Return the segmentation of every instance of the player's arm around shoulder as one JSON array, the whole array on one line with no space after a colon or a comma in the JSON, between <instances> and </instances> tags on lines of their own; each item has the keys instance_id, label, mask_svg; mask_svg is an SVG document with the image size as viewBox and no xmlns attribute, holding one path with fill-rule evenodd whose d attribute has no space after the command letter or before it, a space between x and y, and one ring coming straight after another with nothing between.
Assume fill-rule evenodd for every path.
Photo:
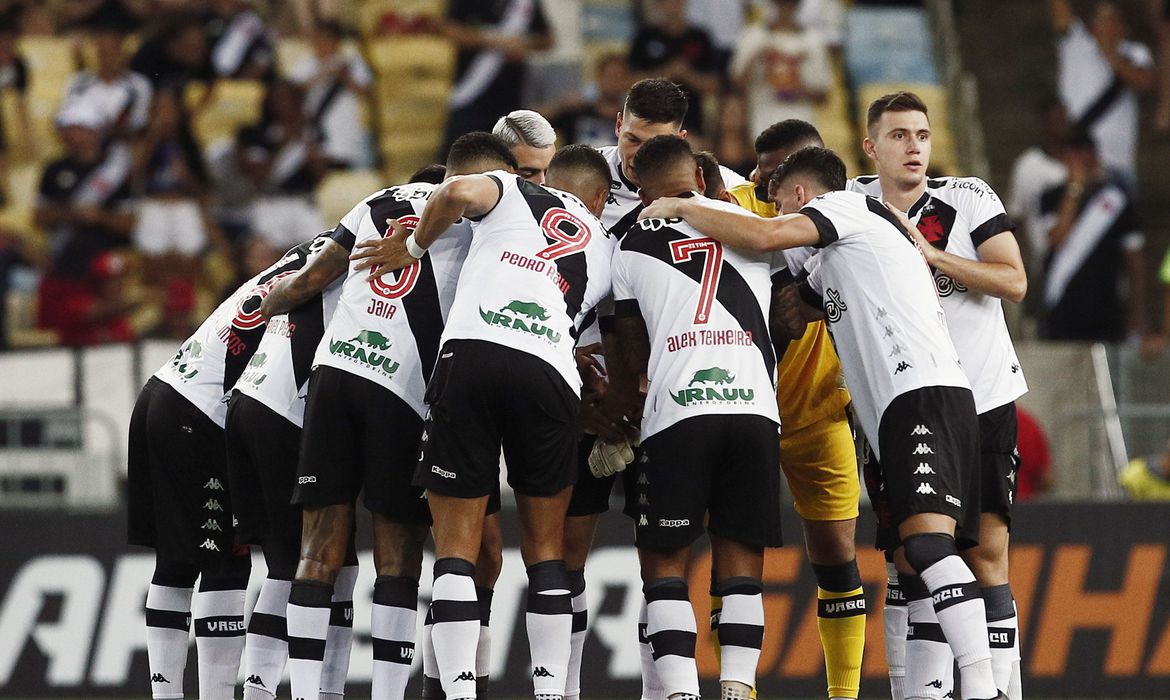
<instances>
[{"instance_id":1,"label":"player's arm around shoulder","mask_svg":"<svg viewBox=\"0 0 1170 700\"><path fill-rule=\"evenodd\" d=\"M309 256L305 266L295 274L278 281L268 293L261 303L260 313L267 320L277 315L290 311L322 291L331 283L347 271L349 260L349 253L343 246L330 238L322 237L315 253Z\"/></svg>"},{"instance_id":2,"label":"player's arm around shoulder","mask_svg":"<svg viewBox=\"0 0 1170 700\"><path fill-rule=\"evenodd\" d=\"M787 215L766 219L727 203L717 202L698 197L684 198L669 197L657 200L643 210L639 219L682 219L705 235L733 248L760 254L784 249L817 244L820 240L818 229L810 218L801 214Z\"/></svg>"}]
</instances>

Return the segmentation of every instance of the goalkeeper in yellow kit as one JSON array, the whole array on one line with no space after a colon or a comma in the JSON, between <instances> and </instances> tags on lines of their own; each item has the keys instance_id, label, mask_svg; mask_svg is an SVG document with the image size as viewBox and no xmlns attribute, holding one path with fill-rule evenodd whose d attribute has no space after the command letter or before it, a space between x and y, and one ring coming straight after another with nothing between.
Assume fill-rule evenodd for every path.
<instances>
[{"instance_id":1,"label":"goalkeeper in yellow kit","mask_svg":"<svg viewBox=\"0 0 1170 700\"><path fill-rule=\"evenodd\" d=\"M850 398L843 384L840 364L823 322L809 323L801 335L776 351L782 358L778 368L778 403L782 424L781 465L802 521L807 553L818 583L818 629L826 662L829 698L858 698L865 626L865 602L855 556L855 535L860 487L854 442L846 414ZM824 146L816 127L802 120L786 120L770 126L756 138L757 170L753 180L728 190L738 205L766 218L778 215L775 205L766 198L768 179L790 153L809 145ZM720 599L712 597L712 628L714 632L721 606ZM773 328L784 325L780 319L773 319Z\"/></svg>"}]
</instances>

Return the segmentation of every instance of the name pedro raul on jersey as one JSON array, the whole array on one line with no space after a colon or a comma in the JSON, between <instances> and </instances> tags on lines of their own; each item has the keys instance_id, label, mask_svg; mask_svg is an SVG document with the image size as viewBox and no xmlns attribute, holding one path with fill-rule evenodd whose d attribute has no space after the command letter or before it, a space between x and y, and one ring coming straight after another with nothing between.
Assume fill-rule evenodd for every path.
<instances>
[{"instance_id":1,"label":"name pedro raul on jersey","mask_svg":"<svg viewBox=\"0 0 1170 700\"><path fill-rule=\"evenodd\" d=\"M265 333L266 324L259 311L261 303L277 281L303 268L309 257L324 244L320 236L291 249L278 261L243 285L218 307L182 345L176 355L153 375L171 386L221 427L226 423L226 396L252 359Z\"/></svg>"},{"instance_id":2,"label":"name pedro raul on jersey","mask_svg":"<svg viewBox=\"0 0 1170 700\"><path fill-rule=\"evenodd\" d=\"M459 221L430 247L423 258L401 270L370 281L366 270L356 271L352 262L343 283L335 312L316 349L313 366L324 365L343 370L384 386L411 406L421 416L425 415L424 392L438 355L439 342L470 241L470 222ZM384 237L389 230L388 219L395 219L413 231L435 186L425 182L392 187L372 194L347 213L331 234L332 240L349 252L359 242Z\"/></svg>"},{"instance_id":3,"label":"name pedro raul on jersey","mask_svg":"<svg viewBox=\"0 0 1170 700\"><path fill-rule=\"evenodd\" d=\"M1015 400L1028 390L1006 323L1001 302L998 298L971 290L939 270L932 270L936 290L947 317L949 332L973 391L978 412L982 413ZM978 247L990 238L1014 228L999 198L988 184L976 177L945 177L928 179L926 191L906 214L932 246L967 259L979 261ZM880 182L876 176L863 176L850 181L849 190L881 198Z\"/></svg>"},{"instance_id":4,"label":"name pedro raul on jersey","mask_svg":"<svg viewBox=\"0 0 1170 700\"><path fill-rule=\"evenodd\" d=\"M932 276L921 254L897 222L877 199L853 192L837 191L813 199L801 211L817 225L822 250L807 260L798 285L804 300L823 310L843 367L859 422L880 460L880 447L876 439L883 414L895 397L921 387L942 386L970 388L947 330L948 323L935 291Z\"/></svg>"},{"instance_id":5,"label":"name pedro raul on jersey","mask_svg":"<svg viewBox=\"0 0 1170 700\"><path fill-rule=\"evenodd\" d=\"M587 315L610 290L610 265L615 241L598 219L572 194L532 184L504 170L487 173L499 186L500 198L492 210L472 224L472 239L442 340L461 339L484 340L532 354L553 366L576 393L581 385L572 350Z\"/></svg>"},{"instance_id":6,"label":"name pedro raul on jersey","mask_svg":"<svg viewBox=\"0 0 1170 700\"><path fill-rule=\"evenodd\" d=\"M649 385L642 425L643 439L689 417L712 414L746 414L762 416L778 424L780 420L774 395L776 361L767 324L774 256L752 256L726 247L679 220L646 219L628 231L614 257L614 283L615 309L618 316L638 314L645 320L650 340ZM710 206L733 207L719 202L709 202Z\"/></svg>"}]
</instances>

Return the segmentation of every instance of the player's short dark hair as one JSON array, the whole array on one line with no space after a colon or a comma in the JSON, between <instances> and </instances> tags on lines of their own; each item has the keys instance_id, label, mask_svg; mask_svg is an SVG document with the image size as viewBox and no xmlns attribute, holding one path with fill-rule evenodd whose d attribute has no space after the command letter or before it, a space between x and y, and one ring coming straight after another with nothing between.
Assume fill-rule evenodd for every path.
<instances>
[{"instance_id":1,"label":"player's short dark hair","mask_svg":"<svg viewBox=\"0 0 1170 700\"><path fill-rule=\"evenodd\" d=\"M1079 127L1072 128L1062 141L1061 145L1068 150L1083 152L1091 151L1096 152L1097 148L1097 144L1091 133L1088 129Z\"/></svg>"},{"instance_id":2,"label":"player's short dark hair","mask_svg":"<svg viewBox=\"0 0 1170 700\"><path fill-rule=\"evenodd\" d=\"M640 180L652 180L670 168L683 161L690 163L693 171L696 162L694 154L688 142L683 138L673 135L659 135L648 140L640 146L634 156L632 164L634 170Z\"/></svg>"},{"instance_id":3,"label":"player's short dark hair","mask_svg":"<svg viewBox=\"0 0 1170 700\"><path fill-rule=\"evenodd\" d=\"M790 150L801 145L823 145L823 140L817 128L812 124L806 121L798 119L787 119L771 125L762 131L756 138L754 142L754 150L757 155L778 150Z\"/></svg>"},{"instance_id":4,"label":"player's short dark hair","mask_svg":"<svg viewBox=\"0 0 1170 700\"><path fill-rule=\"evenodd\" d=\"M595 180L597 185L608 187L611 180L609 164L603 156L593 147L580 144L572 144L558 150L549 163L548 172L549 178L558 177L563 174L579 177L583 176Z\"/></svg>"},{"instance_id":5,"label":"player's short dark hair","mask_svg":"<svg viewBox=\"0 0 1170 700\"><path fill-rule=\"evenodd\" d=\"M446 166L436 163L424 166L413 173L408 181L410 183L422 183L439 184L445 179L446 173Z\"/></svg>"},{"instance_id":6,"label":"player's short dark hair","mask_svg":"<svg viewBox=\"0 0 1170 700\"><path fill-rule=\"evenodd\" d=\"M704 195L712 199L722 189L726 188L717 158L709 151L701 151L694 154L694 159L701 169L703 173L704 181L706 186Z\"/></svg>"},{"instance_id":7,"label":"player's short dark hair","mask_svg":"<svg viewBox=\"0 0 1170 700\"><path fill-rule=\"evenodd\" d=\"M877 123L886 112L920 111L929 117L928 108L924 101L913 92L905 91L899 91L884 95L874 100L870 105L867 112L867 130L872 130Z\"/></svg>"},{"instance_id":8,"label":"player's short dark hair","mask_svg":"<svg viewBox=\"0 0 1170 700\"><path fill-rule=\"evenodd\" d=\"M632 86L627 95L624 107L624 111L652 123L666 123L682 125L688 109L688 101L686 95L678 85L667 79L654 78L639 81Z\"/></svg>"},{"instance_id":9,"label":"player's short dark hair","mask_svg":"<svg viewBox=\"0 0 1170 700\"><path fill-rule=\"evenodd\" d=\"M454 141L449 150L445 167L449 171L465 169L469 166L484 162L496 164L515 170L518 166L518 162L508 146L502 139L488 132L476 131L465 134Z\"/></svg>"},{"instance_id":10,"label":"player's short dark hair","mask_svg":"<svg viewBox=\"0 0 1170 700\"><path fill-rule=\"evenodd\" d=\"M825 187L830 191L844 190L846 186L846 166L839 156L830 149L816 146L808 146L793 153L785 160L772 176L769 182L769 189L773 190L789 178L798 175L812 175Z\"/></svg>"}]
</instances>

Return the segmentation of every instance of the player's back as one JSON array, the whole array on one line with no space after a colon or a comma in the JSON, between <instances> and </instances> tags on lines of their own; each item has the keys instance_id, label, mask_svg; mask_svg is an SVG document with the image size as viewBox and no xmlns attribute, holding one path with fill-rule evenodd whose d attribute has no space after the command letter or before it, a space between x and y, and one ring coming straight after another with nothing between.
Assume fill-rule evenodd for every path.
<instances>
[{"instance_id":1,"label":"player's back","mask_svg":"<svg viewBox=\"0 0 1170 700\"><path fill-rule=\"evenodd\" d=\"M800 290L805 299L823 309L844 369L854 403L866 434L875 437L882 412L895 396L926 386L969 387L948 334L944 313L935 292L932 276L919 250L878 200L854 192L830 192L811 201L801 211L816 222L825 248L808 260Z\"/></svg>"},{"instance_id":2,"label":"player's back","mask_svg":"<svg viewBox=\"0 0 1170 700\"><path fill-rule=\"evenodd\" d=\"M246 282L218 307L182 345L174 358L156 372L155 376L169 384L222 427L226 417L225 395L235 384L260 344L266 325L259 309L262 301L277 281L303 268L311 254L324 244L324 239L319 236L289 250L279 261Z\"/></svg>"},{"instance_id":3,"label":"player's back","mask_svg":"<svg viewBox=\"0 0 1170 700\"><path fill-rule=\"evenodd\" d=\"M335 367L387 387L410 404L421 416L425 411L423 395L438 353L440 337L454 297L457 281L470 244L470 224L465 220L454 225L430 247L422 259L393 274L368 281L369 271L355 269L357 263L350 263L335 312L314 357L314 364ZM347 213L331 236L335 242L351 252L357 243L382 238L390 231L388 219L395 219L413 231L435 186L426 182L391 187L370 195Z\"/></svg>"},{"instance_id":4,"label":"player's back","mask_svg":"<svg viewBox=\"0 0 1170 700\"><path fill-rule=\"evenodd\" d=\"M649 388L642 428L644 438L687 418L707 414L757 414L779 423L774 393L776 360L768 329L773 255L755 256L731 249L699 233L686 222L647 218L628 231L619 248L614 265L615 315L640 314L646 323L650 341ZM713 206L733 206L712 202Z\"/></svg>"},{"instance_id":5,"label":"player's back","mask_svg":"<svg viewBox=\"0 0 1170 700\"><path fill-rule=\"evenodd\" d=\"M581 386L572 351L586 314L610 291L610 265L615 241L597 218L572 194L532 184L504 170L486 173L500 185L501 196L494 209L472 224L472 238L442 341L454 339L484 340L535 355L555 367L575 391Z\"/></svg>"}]
</instances>

